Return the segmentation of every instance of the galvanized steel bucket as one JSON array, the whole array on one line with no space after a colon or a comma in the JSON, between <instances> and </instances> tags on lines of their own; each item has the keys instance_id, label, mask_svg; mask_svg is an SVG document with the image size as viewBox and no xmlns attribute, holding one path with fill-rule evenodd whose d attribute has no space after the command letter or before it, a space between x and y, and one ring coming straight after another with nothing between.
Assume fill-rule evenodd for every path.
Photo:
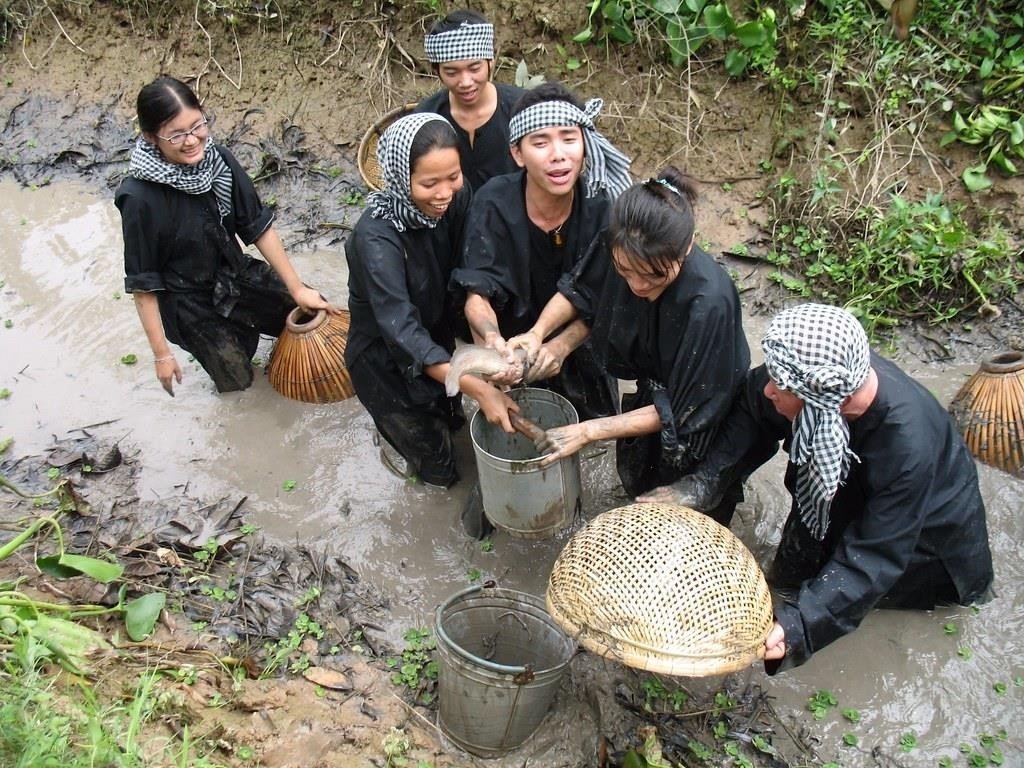
<instances>
[{"instance_id":1,"label":"galvanized steel bucket","mask_svg":"<svg viewBox=\"0 0 1024 768\"><path fill-rule=\"evenodd\" d=\"M544 470L539 466L542 459L531 441L518 433L509 435L499 427L491 425L479 411L472 418L470 432L477 465L484 512L491 523L511 536L526 539L548 538L571 522L572 516L581 512L580 458L577 453ZM578 423L578 415L570 402L559 394L540 388L521 388L510 391L509 395L521 407L521 414L541 428L546 429Z\"/></svg>"},{"instance_id":2,"label":"galvanized steel bucket","mask_svg":"<svg viewBox=\"0 0 1024 768\"><path fill-rule=\"evenodd\" d=\"M540 598L525 593L488 586L474 586L455 594L437 608L435 618L438 659L439 725L444 733L462 749L481 757L496 757L518 747L536 731L549 710L562 676L576 650L576 644L551 618Z\"/></svg>"}]
</instances>

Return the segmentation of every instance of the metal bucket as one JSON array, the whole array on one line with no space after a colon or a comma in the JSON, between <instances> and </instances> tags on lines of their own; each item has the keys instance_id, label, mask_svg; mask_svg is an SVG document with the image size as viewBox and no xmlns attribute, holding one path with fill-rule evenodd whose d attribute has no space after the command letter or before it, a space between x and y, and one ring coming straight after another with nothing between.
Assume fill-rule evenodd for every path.
<instances>
[{"instance_id":1,"label":"metal bucket","mask_svg":"<svg viewBox=\"0 0 1024 768\"><path fill-rule=\"evenodd\" d=\"M576 650L576 644L549 616L541 599L525 593L492 587L474 586L454 595L436 609L435 621L438 657L439 724L443 732L464 750L482 757L495 757L518 747L533 734L547 714L563 674Z\"/></svg>"},{"instance_id":2,"label":"metal bucket","mask_svg":"<svg viewBox=\"0 0 1024 768\"><path fill-rule=\"evenodd\" d=\"M573 515L581 511L580 461L578 453L544 469L539 466L542 458L531 441L518 433L508 435L500 427L492 426L479 411L472 418L470 430L477 466L484 512L491 523L511 536L526 539L538 539L550 537L570 522ZM559 394L540 388L513 389L508 395L520 405L522 415L544 429L578 423L578 415L570 402Z\"/></svg>"}]
</instances>

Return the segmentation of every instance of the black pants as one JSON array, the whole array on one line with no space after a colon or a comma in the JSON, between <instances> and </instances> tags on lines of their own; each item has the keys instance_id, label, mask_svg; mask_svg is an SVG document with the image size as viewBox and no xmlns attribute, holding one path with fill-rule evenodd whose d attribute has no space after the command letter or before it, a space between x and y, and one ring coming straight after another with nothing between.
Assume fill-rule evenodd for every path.
<instances>
[{"instance_id":1,"label":"black pants","mask_svg":"<svg viewBox=\"0 0 1024 768\"><path fill-rule=\"evenodd\" d=\"M408 462L410 470L426 483L446 487L453 485L459 478L456 466L451 434L465 423L461 405L461 394L449 399L445 394L443 386L435 382L417 382L420 386L434 384L438 395L424 403L410 402L407 384L390 358L381 359L379 345L373 345L348 365L349 372L357 397L370 414L378 431Z\"/></svg>"},{"instance_id":2,"label":"black pants","mask_svg":"<svg viewBox=\"0 0 1024 768\"><path fill-rule=\"evenodd\" d=\"M198 292L182 293L166 293L160 296L160 306L167 338L192 354L213 380L219 393L246 390L254 380L252 361L261 334L276 337L280 335L289 312L296 306L284 285L268 263L250 257L236 280L240 293L227 318L216 312L211 294Z\"/></svg>"}]
</instances>

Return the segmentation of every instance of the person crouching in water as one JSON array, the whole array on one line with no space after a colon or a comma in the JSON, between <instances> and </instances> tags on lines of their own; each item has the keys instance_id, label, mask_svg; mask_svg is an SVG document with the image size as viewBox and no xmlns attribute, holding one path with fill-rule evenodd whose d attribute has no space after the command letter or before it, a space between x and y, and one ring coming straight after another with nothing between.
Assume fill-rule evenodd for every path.
<instances>
[{"instance_id":1,"label":"person crouching in water","mask_svg":"<svg viewBox=\"0 0 1024 768\"><path fill-rule=\"evenodd\" d=\"M458 146L465 182L476 192L491 177L514 171L516 167L509 150L508 127L514 105L525 92L521 87L492 82L494 62L494 27L482 16L473 10L464 9L454 11L433 24L423 42L427 57L444 88L419 102L415 111L438 113L450 121L458 138Z\"/></svg>"},{"instance_id":2,"label":"person crouching in water","mask_svg":"<svg viewBox=\"0 0 1024 768\"><path fill-rule=\"evenodd\" d=\"M299 279L273 226L274 213L261 202L252 182L230 151L211 139L212 116L203 110L194 92L181 81L163 75L142 88L137 96L137 116L141 133L131 152L128 177L120 185L114 197L122 219L126 292L131 293L153 354L157 379L172 397L174 382L181 383L183 371L170 346L172 342L191 354L211 377L220 393L247 389L253 382L252 360L261 335L280 336L288 313L298 305L311 314L323 309L333 313L340 311ZM266 261L244 255L238 240L255 245Z\"/></svg>"},{"instance_id":3,"label":"person crouching in water","mask_svg":"<svg viewBox=\"0 0 1024 768\"><path fill-rule=\"evenodd\" d=\"M694 204L698 193L693 183L671 166L656 177L627 189L612 205L607 228L577 267L559 283L560 293L551 300L529 333L509 339L508 346L525 348L532 359L552 330L580 317L591 331L589 341L606 370L620 379L637 380L637 392L623 396L622 413L547 430L542 466L549 466L597 440L616 439L616 468L625 491L631 498L677 479L692 470L703 457L728 413L751 361L742 325L739 296L732 280L721 266L696 244ZM728 526L736 503L742 498L741 484L736 481L711 515L719 522Z\"/></svg>"},{"instance_id":4,"label":"person crouching in water","mask_svg":"<svg viewBox=\"0 0 1024 768\"><path fill-rule=\"evenodd\" d=\"M453 307L447 286L462 238L464 221L472 193L463 183L455 132L443 116L419 112L398 119L384 131L377 148L377 159L383 172L384 190L372 193L346 247L349 276L349 307L351 318L345 358L357 397L372 417L379 434L408 464L404 472L434 486L449 487L458 480L450 433L465 423L459 396L447 398L444 384L455 339ZM507 396L483 380L469 375L461 377L462 391L477 400L486 418L511 433L508 411L519 409Z\"/></svg>"},{"instance_id":5,"label":"person crouching in water","mask_svg":"<svg viewBox=\"0 0 1024 768\"><path fill-rule=\"evenodd\" d=\"M993 570L985 512L974 461L952 419L932 394L891 362L871 351L864 329L853 315L838 307L812 303L794 306L773 317L761 341L766 362L749 373L733 409L704 461L690 474L647 495L646 500L679 503L704 511L715 507L724 487L763 463L782 443L789 456L784 482L793 500L767 580L777 591L774 625L766 641L765 666L769 674L804 663L813 654L855 629L873 608L930 609L943 605L981 603L990 598Z\"/></svg>"},{"instance_id":6,"label":"person crouching in water","mask_svg":"<svg viewBox=\"0 0 1024 768\"><path fill-rule=\"evenodd\" d=\"M466 296L463 312L477 341L506 353L505 339L530 329L556 291L559 278L571 270L606 223L610 202L631 184L628 159L595 130L593 121L603 105L598 98L584 104L560 83L544 83L526 92L516 105L509 129L511 153L520 171L493 178L478 191L470 210L462 259L452 278L453 286ZM616 413L618 394L616 382L601 369L588 346L579 344L587 332L581 323L554 329L539 351L527 378L568 398L583 419Z\"/></svg>"}]
</instances>

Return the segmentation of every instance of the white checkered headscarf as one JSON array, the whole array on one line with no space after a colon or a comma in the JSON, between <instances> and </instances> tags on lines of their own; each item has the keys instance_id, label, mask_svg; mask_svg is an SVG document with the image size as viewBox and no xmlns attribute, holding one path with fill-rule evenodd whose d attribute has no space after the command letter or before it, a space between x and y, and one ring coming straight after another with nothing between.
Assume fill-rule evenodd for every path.
<instances>
[{"instance_id":1,"label":"white checkered headscarf","mask_svg":"<svg viewBox=\"0 0 1024 768\"><path fill-rule=\"evenodd\" d=\"M612 201L633 183L630 174L630 159L596 130L593 120L600 112L604 102L596 97L586 102L583 111L567 101L544 101L532 105L513 116L509 125L509 143L514 146L525 135L550 127L579 126L583 134L585 155L583 181L587 197L593 197L605 190Z\"/></svg>"},{"instance_id":2,"label":"white checkered headscarf","mask_svg":"<svg viewBox=\"0 0 1024 768\"><path fill-rule=\"evenodd\" d=\"M800 518L817 539L823 539L829 524L829 509L837 489L848 473L851 460L859 460L849 448L849 428L846 420L840 413L841 403L866 381L870 371L870 346L866 335L858 320L845 310L827 305L808 303L787 309L776 316L769 325L761 341L768 374L777 386L798 396L805 402L794 422L790 458L797 465L796 500Z\"/></svg>"},{"instance_id":3,"label":"white checkered headscarf","mask_svg":"<svg viewBox=\"0 0 1024 768\"><path fill-rule=\"evenodd\" d=\"M494 60L494 28L492 24L464 22L455 29L433 34L428 34L425 38L424 45L427 58L431 63L440 64L453 61L474 60Z\"/></svg>"},{"instance_id":4,"label":"white checkered headscarf","mask_svg":"<svg viewBox=\"0 0 1024 768\"><path fill-rule=\"evenodd\" d=\"M214 190L219 212L222 217L228 215L232 209L233 173L210 138L206 140L203 160L195 165L190 165L168 162L157 147L140 136L136 141L129 158L129 175L139 179L164 184L188 194L199 195Z\"/></svg>"},{"instance_id":5,"label":"white checkered headscarf","mask_svg":"<svg viewBox=\"0 0 1024 768\"><path fill-rule=\"evenodd\" d=\"M382 171L384 190L370 194L367 199L367 205L373 217L388 220L400 232L410 229L435 228L440 220L426 215L419 210L411 196L410 152L412 143L422 126L437 119L450 126L446 119L440 115L428 112L405 115L388 126L380 138L376 148L376 157Z\"/></svg>"}]
</instances>

